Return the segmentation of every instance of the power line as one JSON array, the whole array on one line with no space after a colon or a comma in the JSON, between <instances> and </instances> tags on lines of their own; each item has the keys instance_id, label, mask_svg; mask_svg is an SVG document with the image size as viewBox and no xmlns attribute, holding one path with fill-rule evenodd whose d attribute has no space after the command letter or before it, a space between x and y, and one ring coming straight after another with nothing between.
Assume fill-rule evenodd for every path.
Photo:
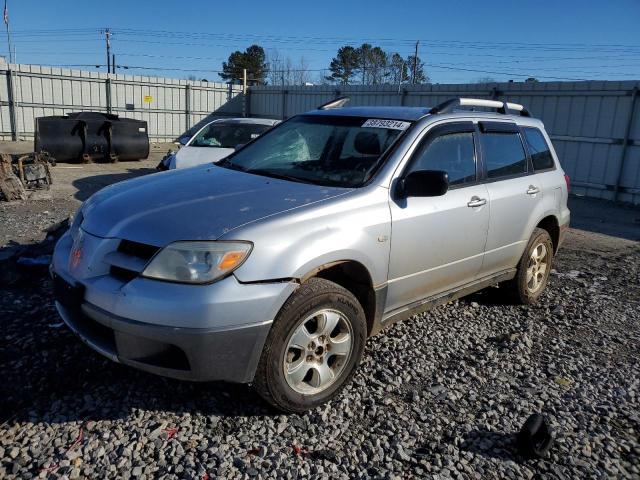
<instances>
[{"instance_id":1,"label":"power line","mask_svg":"<svg viewBox=\"0 0 640 480\"><path fill-rule=\"evenodd\" d=\"M626 60L636 60L640 61L640 54L636 55L596 56L566 57L534 57L524 58L520 55L469 54L460 53L440 52L430 50L430 55L437 56L461 56L473 55L474 57L509 58L511 60L493 60L492 63L507 63L511 64L516 63L533 63L549 61L554 61L595 60L616 62L621 59ZM213 60L217 61L226 60L228 57L188 56L156 55L150 54L125 52L118 55L157 58L185 59L208 60ZM32 50L21 50L25 54L50 55L99 55L100 53L96 51L56 51L56 52ZM617 64L615 65L604 65L593 68L606 68L636 66L628 64L623 65ZM475 64L483 64L487 61L465 61L466 65Z\"/></svg>"},{"instance_id":2,"label":"power line","mask_svg":"<svg viewBox=\"0 0 640 480\"><path fill-rule=\"evenodd\" d=\"M297 44L303 42L308 46L309 40L319 43L335 42L347 40L354 40L347 37L319 37L285 36L247 34L223 34L165 31L161 30L147 30L127 28L123 29L110 29L123 33L121 35L163 37L195 39L208 38L215 38L231 40L254 39ZM485 42L437 39L439 40L424 40L440 47L495 48L504 44L512 48L516 46L554 48L566 48L570 46L584 48L613 48L640 49L640 46L617 44L588 44L584 43L558 44L552 44L513 42ZM69 41L69 39L59 39L51 38L52 34L85 36L97 32L95 28L75 29L26 30L18 32L25 36L46 36L48 41ZM179 42L172 42L178 45L209 46L229 47L234 48L238 45L216 44L204 44ZM414 40L383 39L378 40L398 42L408 45L409 41L412 45ZM633 50L627 54L636 55L640 54L640 50ZM375 39L364 39L356 42L369 41L375 41ZM523 55L513 56L497 55L508 57L520 57ZM485 56L493 56L495 55L481 53ZM332 51L334 50L322 50L316 49L316 51ZM455 54L460 55L460 53L449 52L448 54Z\"/></svg>"},{"instance_id":3,"label":"power line","mask_svg":"<svg viewBox=\"0 0 640 480\"><path fill-rule=\"evenodd\" d=\"M584 81L584 78L568 77L526 74L510 71L500 71L477 69L472 69L439 64L424 64L430 68L469 72L500 75L527 78L532 77L542 79L558 80L577 81ZM158 66L118 65L117 68L127 70L145 70L161 72L164 71L173 71L191 73L224 73L220 70L210 69L189 69ZM50 65L65 68L89 68L87 67L100 68L108 66L104 64L63 64L61 65ZM290 69L289 72L326 72L328 69ZM250 81L256 81L261 79L249 78ZM624 74L615 74L618 75L626 75Z\"/></svg>"},{"instance_id":4,"label":"power line","mask_svg":"<svg viewBox=\"0 0 640 480\"><path fill-rule=\"evenodd\" d=\"M362 39L351 37L323 37L301 36L282 36L278 35L223 33L197 32L185 32L175 31L126 28L117 28L116 30L123 33L134 33L139 35L158 36L173 36L193 38L198 37L229 38L245 38L277 40L289 43L293 41L302 41L306 43L310 41L321 42L360 42L364 41L368 43L375 42L391 42L414 45L415 39L379 38L372 38L366 37ZM571 43L543 43L521 42L490 42L440 39L418 39L423 43L437 43L469 45L504 46L511 48L515 46L554 48L627 48L640 49L640 45L620 44L596 44L575 42Z\"/></svg>"},{"instance_id":5,"label":"power line","mask_svg":"<svg viewBox=\"0 0 640 480\"><path fill-rule=\"evenodd\" d=\"M479 73L502 75L521 77L531 77L547 79L560 80L579 81L583 81L587 79L581 78L561 77L551 76L547 76L523 74L515 72L495 71L484 70L476 69L471 69L460 67L453 67L444 65L434 64L424 64L427 66L434 68L459 71L463 71Z\"/></svg>"},{"instance_id":6,"label":"power line","mask_svg":"<svg viewBox=\"0 0 640 480\"><path fill-rule=\"evenodd\" d=\"M383 38L326 37L270 35L225 33L188 32L126 28L116 28L111 30L125 36L204 40L209 39L264 42L292 44L337 44L343 42L358 44L364 42L385 43L391 46L402 46L406 47L414 44L414 40L405 39ZM424 45L452 48L479 49L498 49L502 48L553 51L582 50L595 51L600 50L609 52L613 49L617 51L626 51L632 53L640 53L640 45L616 44L562 43L501 42L468 41L440 39L419 39ZM23 37L39 37L46 36L49 40L53 35L68 36L80 36L97 33L97 29L85 28L77 29L23 30L16 33Z\"/></svg>"},{"instance_id":7,"label":"power line","mask_svg":"<svg viewBox=\"0 0 640 480\"><path fill-rule=\"evenodd\" d=\"M638 76L632 73L614 72L615 69L637 67L633 64L593 65L584 64L592 61L615 62L619 59L640 60L640 45L616 44L499 42L469 41L439 39L420 39L423 45L429 47L429 57L452 56L481 58L491 58L497 60L465 61L462 65L442 62L426 64L430 68L464 72L471 72L522 77L534 77L561 80L583 80L578 78L518 73L522 71L539 72L567 71L576 74L624 77ZM386 43L400 48L398 52L408 56L413 53L408 49L417 44L415 40L387 38L366 38L293 36L228 33L204 33L125 28L96 29L98 28L80 28L39 30L20 30L13 33L20 38L20 43L41 42L46 38L47 43L74 41L81 37L84 42L100 40L97 34L101 32L106 35L107 47L107 66L111 71L110 40L114 40L120 45L135 43L184 46L238 48L237 43L211 43L211 41L234 42L255 42L267 48L277 48L274 44L287 44L287 50L298 50L316 52L335 52L337 48L310 48L310 46L328 46L352 41L355 46L362 43ZM118 57L137 57L186 60L221 61L223 57L154 55L145 53L119 52ZM123 68L163 71L221 73L220 70L200 68L187 69L183 68L146 66L123 66ZM531 56L526 50L546 52L588 52L592 55L556 56ZM548 61L579 61L580 65L565 65L561 67L541 67L528 64ZM91 55L95 52L26 52L28 54L57 55ZM517 65L518 71L507 71L495 70L485 66L491 64L504 64ZM289 69L290 71L321 72L328 68L315 69ZM520 53L516 55L501 52L506 49ZM117 33L117 37L112 39L106 32ZM95 64L74 64L74 66L95 66ZM605 72L587 71L604 68Z\"/></svg>"}]
</instances>

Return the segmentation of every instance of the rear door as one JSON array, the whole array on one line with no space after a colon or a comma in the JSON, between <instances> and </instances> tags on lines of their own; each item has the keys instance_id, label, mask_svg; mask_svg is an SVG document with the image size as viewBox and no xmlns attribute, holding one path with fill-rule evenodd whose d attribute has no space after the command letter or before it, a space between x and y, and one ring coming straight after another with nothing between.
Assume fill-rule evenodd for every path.
<instances>
[{"instance_id":1,"label":"rear door","mask_svg":"<svg viewBox=\"0 0 640 480\"><path fill-rule=\"evenodd\" d=\"M486 247L482 269L483 275L490 275L516 266L528 241L538 215L542 208L543 191L539 181L534 174L526 153L520 130L515 123L503 122L479 122L481 156L483 165L483 173L488 191L491 212Z\"/></svg>"},{"instance_id":2,"label":"rear door","mask_svg":"<svg viewBox=\"0 0 640 480\"><path fill-rule=\"evenodd\" d=\"M392 197L390 201L392 228L387 303L387 311L391 311L462 284L470 282L475 278L481 267L489 220L488 194L486 185L479 183L475 147L476 132L473 122L453 122L434 127L423 137L401 176L415 170L445 170L449 175L450 187L445 195L436 197L413 197L398 199Z\"/></svg>"},{"instance_id":3,"label":"rear door","mask_svg":"<svg viewBox=\"0 0 640 480\"><path fill-rule=\"evenodd\" d=\"M535 173L536 185L539 185L542 190L545 213L550 212L560 214L563 204L566 204L566 183L563 173L558 170L548 140L540 129L536 127L523 127L521 130L531 160L531 164Z\"/></svg>"}]
</instances>

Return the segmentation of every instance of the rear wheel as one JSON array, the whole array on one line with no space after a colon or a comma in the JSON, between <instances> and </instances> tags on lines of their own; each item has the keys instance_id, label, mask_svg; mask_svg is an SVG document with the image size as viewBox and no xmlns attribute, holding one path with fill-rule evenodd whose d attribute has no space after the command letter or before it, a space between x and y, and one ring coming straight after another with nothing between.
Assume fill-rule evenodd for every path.
<instances>
[{"instance_id":1,"label":"rear wheel","mask_svg":"<svg viewBox=\"0 0 640 480\"><path fill-rule=\"evenodd\" d=\"M553 244L549 233L545 230L537 227L534 231L517 267L516 277L506 284L510 291L515 301L522 304L532 304L536 302L542 294L547 285L553 260Z\"/></svg>"},{"instance_id":2,"label":"rear wheel","mask_svg":"<svg viewBox=\"0 0 640 480\"><path fill-rule=\"evenodd\" d=\"M303 284L300 288L285 304L276 318L266 341L254 381L254 387L265 400L278 409L289 412L301 412L315 407L335 397L354 374L362 355L366 338L366 323L364 313L359 303L351 293L335 283L319 278L313 278Z\"/></svg>"}]
</instances>

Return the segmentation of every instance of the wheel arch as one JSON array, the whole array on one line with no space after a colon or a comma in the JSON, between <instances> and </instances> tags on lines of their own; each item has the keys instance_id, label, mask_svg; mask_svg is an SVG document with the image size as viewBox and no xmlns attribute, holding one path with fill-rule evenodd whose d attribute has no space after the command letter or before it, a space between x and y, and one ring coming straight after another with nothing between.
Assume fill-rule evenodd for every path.
<instances>
[{"instance_id":1,"label":"wheel arch","mask_svg":"<svg viewBox=\"0 0 640 480\"><path fill-rule=\"evenodd\" d=\"M537 224L536 227L546 230L549 234L552 240L554 255L557 251L559 246L560 240L560 231L559 222L556 216L552 214L550 214L541 219Z\"/></svg>"},{"instance_id":2,"label":"wheel arch","mask_svg":"<svg viewBox=\"0 0 640 480\"><path fill-rule=\"evenodd\" d=\"M364 264L355 260L338 260L321 265L315 268L300 278L300 282L302 283L312 278L322 278L333 282L341 286L346 289L354 295L362 307L364 311L367 324L367 334L370 335L375 326L376 320L381 315L380 295L377 294L373 284L372 275Z\"/></svg>"}]
</instances>

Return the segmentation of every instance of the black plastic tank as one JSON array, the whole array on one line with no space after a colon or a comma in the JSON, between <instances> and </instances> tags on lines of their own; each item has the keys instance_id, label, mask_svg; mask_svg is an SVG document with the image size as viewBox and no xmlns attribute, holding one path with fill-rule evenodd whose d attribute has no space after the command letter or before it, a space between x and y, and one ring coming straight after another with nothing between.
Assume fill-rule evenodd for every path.
<instances>
[{"instance_id":1,"label":"black plastic tank","mask_svg":"<svg viewBox=\"0 0 640 480\"><path fill-rule=\"evenodd\" d=\"M79 112L61 116L36 117L34 149L37 152L45 151L58 161L82 161L86 162L104 160L109 161L146 159L149 154L149 143L147 122L129 118L121 118L117 115L94 112Z\"/></svg>"}]
</instances>

